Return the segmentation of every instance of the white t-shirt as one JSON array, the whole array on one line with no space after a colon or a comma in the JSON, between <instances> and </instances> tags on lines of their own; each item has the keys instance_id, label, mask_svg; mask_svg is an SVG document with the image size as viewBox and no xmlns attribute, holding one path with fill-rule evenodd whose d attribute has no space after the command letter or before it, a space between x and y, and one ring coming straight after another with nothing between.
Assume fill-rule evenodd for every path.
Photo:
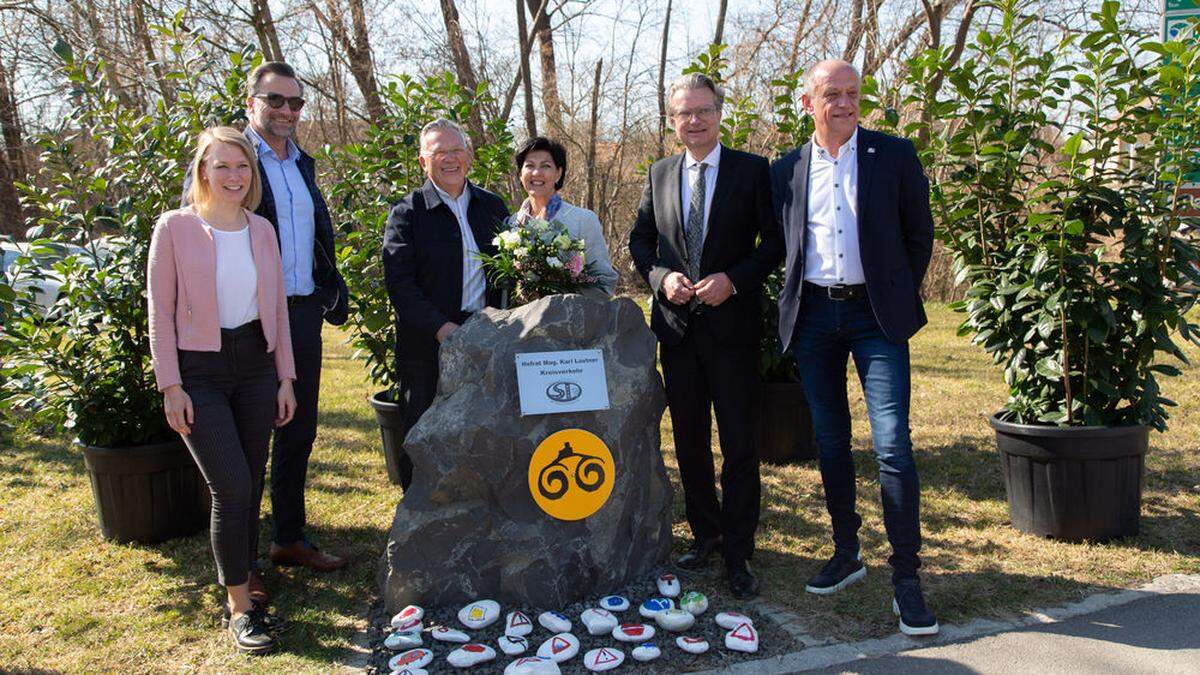
<instances>
[{"instance_id":1,"label":"white t-shirt","mask_svg":"<svg viewBox=\"0 0 1200 675\"><path fill-rule=\"evenodd\" d=\"M249 227L234 231L225 231L211 227L216 253L216 286L220 328L235 328L258 318L257 275L252 252Z\"/></svg>"}]
</instances>

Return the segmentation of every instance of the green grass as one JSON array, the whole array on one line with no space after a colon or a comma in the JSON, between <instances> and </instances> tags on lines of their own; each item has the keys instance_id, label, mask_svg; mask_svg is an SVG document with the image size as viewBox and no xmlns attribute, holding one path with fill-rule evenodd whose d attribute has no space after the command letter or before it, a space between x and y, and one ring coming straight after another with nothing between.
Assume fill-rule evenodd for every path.
<instances>
[{"instance_id":1,"label":"green grass","mask_svg":"<svg viewBox=\"0 0 1200 675\"><path fill-rule=\"evenodd\" d=\"M278 607L294 624L278 654L254 659L234 655L216 621L222 592L216 587L207 534L156 546L120 546L100 540L91 493L81 455L62 440L19 430L11 447L0 452L0 664L5 668L80 672L113 671L329 672L352 657L351 641L375 595L375 572L400 491L387 482L373 415L365 400L372 389L335 330L327 331L321 425L309 477L309 519L318 544L351 557L348 569L329 575L267 567L265 578ZM954 334L957 318L943 307L930 306L931 324L913 341L913 432L923 484L924 579L930 601L944 623L1010 615L1036 607L1065 603L1100 589L1129 587L1171 572L1200 573L1200 441L1200 373L1192 367L1165 385L1165 395L1180 402L1168 434L1152 436L1140 537L1103 545L1060 543L1017 533L1009 527L1003 485L987 415L1001 404L1006 393L998 374L979 350ZM850 385L855 432L867 581L829 599L804 594L802 581L831 553L819 479L815 466L763 467L763 516L755 560L767 597L798 612L813 633L850 640L895 632L888 594L887 544L879 514L878 484L860 390ZM680 550L690 541L677 491L675 535ZM663 455L677 485L668 416L663 423Z\"/></svg>"}]
</instances>

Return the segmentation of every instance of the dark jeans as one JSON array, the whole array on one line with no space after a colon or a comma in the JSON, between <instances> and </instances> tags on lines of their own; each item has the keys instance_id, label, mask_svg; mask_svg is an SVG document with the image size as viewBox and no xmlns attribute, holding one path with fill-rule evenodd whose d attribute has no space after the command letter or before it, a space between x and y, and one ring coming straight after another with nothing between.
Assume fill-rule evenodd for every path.
<instances>
[{"instance_id":1,"label":"dark jeans","mask_svg":"<svg viewBox=\"0 0 1200 675\"><path fill-rule=\"evenodd\" d=\"M273 540L277 544L285 547L305 539L306 514L305 507L305 488L309 458L312 452L317 429L322 350L321 332L323 319L323 310L316 294L297 298L289 298L289 316L292 344L297 376L294 386L297 409L291 422L275 430L271 469L271 483L270 487L273 517Z\"/></svg>"},{"instance_id":2,"label":"dark jeans","mask_svg":"<svg viewBox=\"0 0 1200 675\"><path fill-rule=\"evenodd\" d=\"M827 507L831 518L835 547L839 552L856 553L859 549L858 530L862 521L856 510L855 469L851 449L851 421L847 391L847 357L853 356L866 402L874 450L878 464L884 523L893 552L888 561L893 569L893 582L916 575L920 565L919 480L913 457L909 423L910 387L910 362L907 342L897 344L885 339L867 299L836 301L805 283L792 347L811 411L820 453L820 465Z\"/></svg>"},{"instance_id":3,"label":"dark jeans","mask_svg":"<svg viewBox=\"0 0 1200 675\"><path fill-rule=\"evenodd\" d=\"M269 353L258 320L236 328L221 330L221 350L217 352L178 350L183 389L192 399L194 415L191 433L183 438L207 483L212 495L210 535L220 585L231 586L247 583L250 566L256 556L263 475L275 416L278 385L273 355Z\"/></svg>"},{"instance_id":4,"label":"dark jeans","mask_svg":"<svg viewBox=\"0 0 1200 675\"><path fill-rule=\"evenodd\" d=\"M703 541L723 537L723 552L727 564L745 561L752 556L759 517L760 491L759 463L755 447L752 418L758 380L756 347L720 345L706 328L703 317L694 316L682 342L676 346L662 345L660 355L685 503L686 516L696 541ZM711 442L711 413L715 411L723 461L721 471L722 501L718 502Z\"/></svg>"}]
</instances>

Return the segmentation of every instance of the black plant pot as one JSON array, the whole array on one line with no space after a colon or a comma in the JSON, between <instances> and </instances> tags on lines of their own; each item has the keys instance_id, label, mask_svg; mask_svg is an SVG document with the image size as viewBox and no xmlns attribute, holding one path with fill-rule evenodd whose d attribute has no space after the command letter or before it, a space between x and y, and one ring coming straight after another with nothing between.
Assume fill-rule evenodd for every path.
<instances>
[{"instance_id":1,"label":"black plant pot","mask_svg":"<svg viewBox=\"0 0 1200 675\"><path fill-rule=\"evenodd\" d=\"M818 452L810 412L800 383L762 382L760 386L756 417L755 438L760 460L772 464L787 464L817 458Z\"/></svg>"},{"instance_id":2,"label":"black plant pot","mask_svg":"<svg viewBox=\"0 0 1200 675\"><path fill-rule=\"evenodd\" d=\"M177 439L163 443L125 448L103 448L76 443L82 448L97 508L101 533L104 538L121 543L158 543L172 538L189 536L203 530L210 522L211 492L182 441Z\"/></svg>"},{"instance_id":3,"label":"black plant pot","mask_svg":"<svg viewBox=\"0 0 1200 675\"><path fill-rule=\"evenodd\" d=\"M997 444L1002 460L1011 521L1014 527L1023 532L1073 541L1085 540L1100 541L1136 535L1139 530L1141 496L1145 475L1144 458L1148 448L1148 428L1144 426L1110 427L1055 427L1010 423L993 414L989 420L997 435Z\"/></svg>"},{"instance_id":4,"label":"black plant pot","mask_svg":"<svg viewBox=\"0 0 1200 675\"><path fill-rule=\"evenodd\" d=\"M377 421L380 427L381 439L388 477L390 482L397 485L401 485L400 462L405 453L403 445L407 431L400 406L391 400L391 392L385 390L376 394L369 399L375 412Z\"/></svg>"}]
</instances>

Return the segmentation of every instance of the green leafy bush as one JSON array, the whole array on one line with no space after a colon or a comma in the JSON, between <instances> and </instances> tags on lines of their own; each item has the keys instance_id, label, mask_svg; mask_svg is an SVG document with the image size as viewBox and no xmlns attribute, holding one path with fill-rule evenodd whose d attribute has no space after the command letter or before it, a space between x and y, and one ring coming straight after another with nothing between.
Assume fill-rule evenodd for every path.
<instances>
[{"instance_id":1,"label":"green leafy bush","mask_svg":"<svg viewBox=\"0 0 1200 675\"><path fill-rule=\"evenodd\" d=\"M6 404L29 410L43 423L65 426L84 444L112 447L144 444L173 436L164 420L151 366L147 325L146 270L149 242L157 216L179 204L182 181L198 133L209 125L230 123L242 115L245 74L256 62L249 51L232 55L221 90L201 85L200 75L216 65L198 49L199 38L182 30L177 17L175 26L160 29L169 36L175 64L167 78L174 84L172 103L157 99L144 111L119 102L103 82L103 63L89 55L77 56L63 42L56 46L61 75L71 84L74 109L61 130L39 137L41 171L29 185L21 185L23 201L31 213L28 234L33 248L65 241L83 246L85 252L67 257L53 266L63 282L57 303L48 314L28 305L7 313L2 350L7 351L2 373ZM103 246L96 238L107 234Z\"/></svg>"}]
</instances>

